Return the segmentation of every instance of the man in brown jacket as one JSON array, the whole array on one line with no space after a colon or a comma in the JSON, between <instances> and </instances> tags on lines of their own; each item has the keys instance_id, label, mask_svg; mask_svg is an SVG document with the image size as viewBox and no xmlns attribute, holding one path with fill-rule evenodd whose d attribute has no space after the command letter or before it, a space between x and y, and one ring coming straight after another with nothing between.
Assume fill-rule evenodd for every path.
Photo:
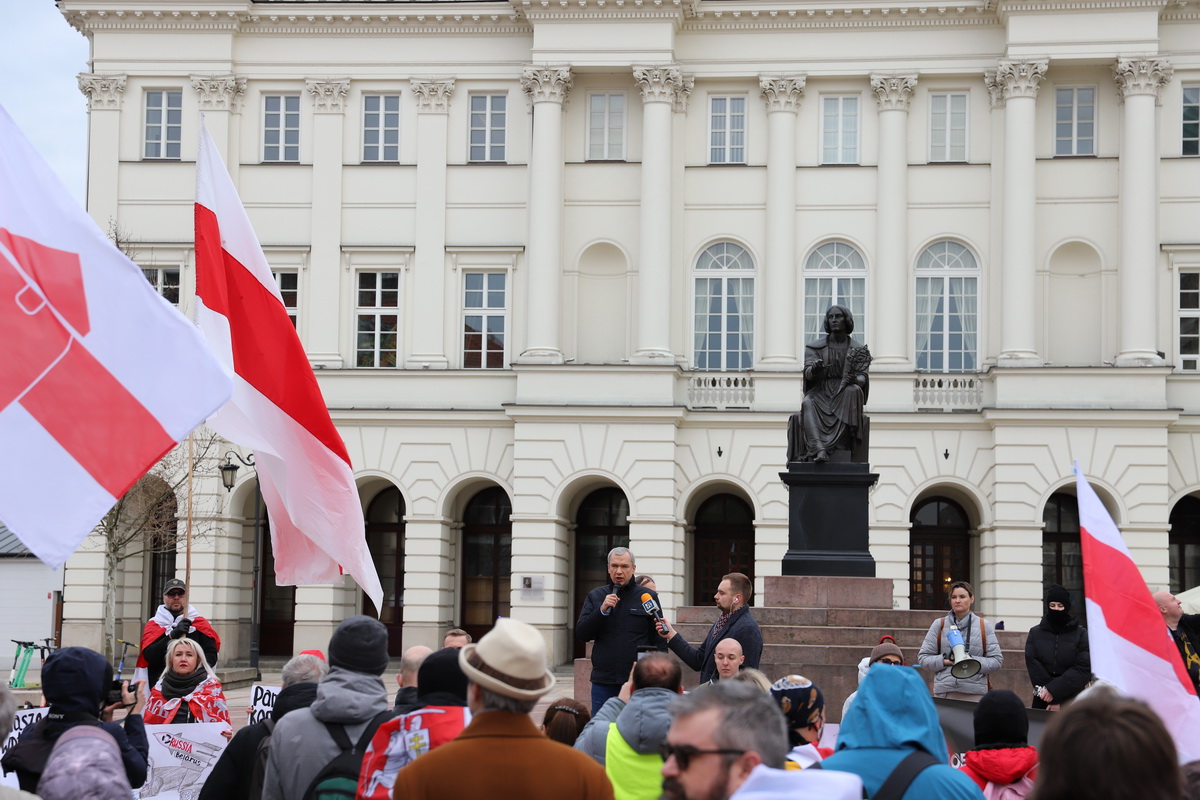
<instances>
[{"instance_id":1,"label":"man in brown jacket","mask_svg":"<svg viewBox=\"0 0 1200 800\"><path fill-rule=\"evenodd\" d=\"M477 643L462 647L458 661L468 679L468 703L473 720L457 739L425 754L399 771L393 790L393 800L458 800L475 797L518 798L525 800L613 800L613 791L603 768L585 754L545 737L528 717L538 699L551 690L556 680L547 667L545 640L535 627L509 618L499 618L494 628Z\"/></svg>"}]
</instances>

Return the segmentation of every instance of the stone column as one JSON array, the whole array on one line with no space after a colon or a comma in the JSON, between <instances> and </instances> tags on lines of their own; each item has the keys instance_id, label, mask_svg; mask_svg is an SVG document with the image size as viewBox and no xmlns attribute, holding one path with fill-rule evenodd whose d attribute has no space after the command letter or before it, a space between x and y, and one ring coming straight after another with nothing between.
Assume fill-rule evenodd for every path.
<instances>
[{"instance_id":1,"label":"stone column","mask_svg":"<svg viewBox=\"0 0 1200 800\"><path fill-rule=\"evenodd\" d=\"M768 116L768 151L767 162L765 259L759 270L764 291L764 315L759 325L762 335L762 356L757 365L761 369L793 369L798 368L796 328L800 313L796 303L796 243L795 234L797 191L796 127L797 114L805 86L806 75L776 77L762 76L759 81Z\"/></svg>"},{"instance_id":2,"label":"stone column","mask_svg":"<svg viewBox=\"0 0 1200 800\"><path fill-rule=\"evenodd\" d=\"M240 148L233 116L241 110L246 88L246 79L231 74L213 76L191 75L191 85L198 95L199 108L204 117L205 125L224 161L236 187L240 162Z\"/></svg>"},{"instance_id":3,"label":"stone column","mask_svg":"<svg viewBox=\"0 0 1200 800\"><path fill-rule=\"evenodd\" d=\"M1158 205L1157 173L1159 153L1156 131L1156 105L1162 87L1170 81L1174 71L1164 58L1119 58L1114 68L1114 77L1123 102L1119 162L1120 258L1119 267L1120 313L1119 349L1115 362L1119 366L1158 366L1165 363L1157 348L1158 312L1157 299Z\"/></svg>"},{"instance_id":4,"label":"stone column","mask_svg":"<svg viewBox=\"0 0 1200 800\"><path fill-rule=\"evenodd\" d=\"M533 128L529 160L528 229L526 248L527 276L526 338L524 350L516 361L520 363L561 364L564 359L561 347L562 230L564 191L564 162L562 132L563 105L572 85L572 75L568 67L525 66L520 83L533 106Z\"/></svg>"},{"instance_id":5,"label":"stone column","mask_svg":"<svg viewBox=\"0 0 1200 800\"><path fill-rule=\"evenodd\" d=\"M78 86L87 98L90 119L88 160L87 205L89 213L101 228L107 230L110 220L118 221L119 173L120 158L119 143L122 97L126 87L126 75L105 75L82 73L78 76Z\"/></svg>"},{"instance_id":6,"label":"stone column","mask_svg":"<svg viewBox=\"0 0 1200 800\"><path fill-rule=\"evenodd\" d=\"M448 107L455 85L453 80L414 80L410 81L417 101L417 150L413 270L408 286L415 301L407 306L413 309L412 344L406 367L412 369L446 369L448 365L444 338L447 157Z\"/></svg>"},{"instance_id":7,"label":"stone column","mask_svg":"<svg viewBox=\"0 0 1200 800\"><path fill-rule=\"evenodd\" d=\"M912 369L907 311L911 292L907 235L908 230L907 129L910 99L917 82L916 74L872 74L870 80L879 107L879 143L877 161L877 203L876 256L872 260L872 274L869 304L874 325L870 330L870 345L875 355L873 368L883 371L907 371Z\"/></svg>"},{"instance_id":8,"label":"stone column","mask_svg":"<svg viewBox=\"0 0 1200 800\"><path fill-rule=\"evenodd\" d=\"M1036 269L1035 108L1037 91L1048 67L1046 60L1023 62L1001 61L995 78L1001 86L1005 100L1005 133L1003 181L1002 303L1001 350L997 360L997 367L1038 366L1043 362L1037 351L1035 325Z\"/></svg>"},{"instance_id":9,"label":"stone column","mask_svg":"<svg viewBox=\"0 0 1200 800\"><path fill-rule=\"evenodd\" d=\"M671 153L673 104L683 89L682 75L674 65L634 67L633 73L641 91L643 106L638 302L637 346L630 363L668 365L675 363L670 343L671 216L672 212Z\"/></svg>"},{"instance_id":10,"label":"stone column","mask_svg":"<svg viewBox=\"0 0 1200 800\"><path fill-rule=\"evenodd\" d=\"M984 83L988 92L990 133L989 204L991 209L1002 209L1004 196L1002 176L1005 162L1004 153L1004 116L1005 103L1003 86L999 79L997 70L987 70L984 74ZM1004 277L998 270L989 270L990 274L982 282L980 297L987 299L986 309L980 304L980 313L986 311L989 319L1001 319ZM1004 227L1002 213L990 213L988 217L989 249L987 254L988 264L1002 264L1003 254L1002 244ZM978 356L980 365L999 348L990 347L986 353L980 346Z\"/></svg>"},{"instance_id":11,"label":"stone column","mask_svg":"<svg viewBox=\"0 0 1200 800\"><path fill-rule=\"evenodd\" d=\"M350 83L349 79L306 81L307 93L313 98L312 197L309 268L307 281L300 275L300 283L309 298L331 298L340 296L341 268L342 189L344 106ZM343 365L339 344L339 314L309 314L301 317L302 337L310 361L315 366L337 368Z\"/></svg>"}]
</instances>

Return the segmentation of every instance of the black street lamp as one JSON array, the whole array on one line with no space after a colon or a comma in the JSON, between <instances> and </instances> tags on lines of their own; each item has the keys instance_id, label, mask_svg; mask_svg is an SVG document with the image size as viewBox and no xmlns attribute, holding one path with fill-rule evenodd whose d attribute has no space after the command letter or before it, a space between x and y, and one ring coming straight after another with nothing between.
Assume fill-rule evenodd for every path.
<instances>
[{"instance_id":1,"label":"black street lamp","mask_svg":"<svg viewBox=\"0 0 1200 800\"><path fill-rule=\"evenodd\" d=\"M257 681L262 679L259 669L260 641L259 635L260 619L260 594L259 590L260 568L261 521L262 499L260 485L256 474L255 516L254 535L251 618L250 665L255 671ZM253 453L244 458L235 451L228 451L225 455L225 463L220 466L222 482L228 493L233 487L240 467L231 460L235 458L243 465L254 469L255 465Z\"/></svg>"}]
</instances>

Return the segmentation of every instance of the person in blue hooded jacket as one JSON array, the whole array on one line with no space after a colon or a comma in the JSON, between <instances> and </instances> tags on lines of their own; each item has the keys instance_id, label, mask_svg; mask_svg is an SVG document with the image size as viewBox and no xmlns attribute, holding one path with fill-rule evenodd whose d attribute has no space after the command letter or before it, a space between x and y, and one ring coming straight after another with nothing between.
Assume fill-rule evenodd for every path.
<instances>
[{"instance_id":1,"label":"person in blue hooded jacket","mask_svg":"<svg viewBox=\"0 0 1200 800\"><path fill-rule=\"evenodd\" d=\"M911 753L922 750L938 761L920 771L902 795L903 800L977 800L983 796L976 784L966 775L947 764L947 747L936 710L924 682L914 670L879 664L872 666L860 686L855 700L841 724L835 753L822 762L823 769L843 771L859 775L869 796L874 798L890 774Z\"/></svg>"}]
</instances>

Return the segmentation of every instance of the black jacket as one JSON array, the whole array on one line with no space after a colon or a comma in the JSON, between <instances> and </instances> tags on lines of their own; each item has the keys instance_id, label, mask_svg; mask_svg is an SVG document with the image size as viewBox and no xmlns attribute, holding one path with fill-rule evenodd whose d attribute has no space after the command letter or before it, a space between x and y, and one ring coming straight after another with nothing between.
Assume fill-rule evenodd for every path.
<instances>
[{"instance_id":1,"label":"black jacket","mask_svg":"<svg viewBox=\"0 0 1200 800\"><path fill-rule=\"evenodd\" d=\"M1056 704L1073 698L1083 690L1091 678L1090 654L1087 630L1073 617L1064 625L1055 625L1044 617L1041 623L1030 630L1026 640L1025 653L1026 665L1032 687L1045 686Z\"/></svg>"},{"instance_id":2,"label":"black jacket","mask_svg":"<svg viewBox=\"0 0 1200 800\"><path fill-rule=\"evenodd\" d=\"M399 716L427 705L417 699L417 686L400 687L395 697L393 708L395 716Z\"/></svg>"},{"instance_id":3,"label":"black jacket","mask_svg":"<svg viewBox=\"0 0 1200 800\"><path fill-rule=\"evenodd\" d=\"M735 639L742 645L744 660L742 667L758 669L760 662L763 645L761 630L751 615L749 606L744 606L735 611L720 632L716 632L714 624L699 648L693 647L678 634L669 641L669 648L689 667L700 672L700 682L704 683L716 677L716 670L713 653L719 641L729 638Z\"/></svg>"},{"instance_id":4,"label":"black jacket","mask_svg":"<svg viewBox=\"0 0 1200 800\"><path fill-rule=\"evenodd\" d=\"M1184 614L1181 618L1176 630L1171 632L1181 657L1182 662L1199 695L1200 693L1200 659L1196 658L1200 653L1200 615L1194 615ZM1185 644L1185 637L1194 657L1190 664Z\"/></svg>"},{"instance_id":5,"label":"black jacket","mask_svg":"<svg viewBox=\"0 0 1200 800\"><path fill-rule=\"evenodd\" d=\"M259 744L268 734L266 722L262 721L243 728L234 735L213 768L200 792L198 800L244 800L249 797L251 786L251 777ZM317 683L298 683L283 688L277 697L270 716L275 722L291 711L310 706L316 697Z\"/></svg>"},{"instance_id":6,"label":"black jacket","mask_svg":"<svg viewBox=\"0 0 1200 800\"><path fill-rule=\"evenodd\" d=\"M591 682L601 684L621 684L625 683L636 660L639 646L652 646L659 650L666 650L666 643L657 633L654 617L644 609L640 598L643 593L649 593L658 604L657 594L645 587L633 584L632 580L618 590L619 602L608 616L601 614L601 604L612 589L612 584L606 584L591 591L586 598L576 625L576 637L582 641L595 640L591 655L592 665Z\"/></svg>"}]
</instances>

